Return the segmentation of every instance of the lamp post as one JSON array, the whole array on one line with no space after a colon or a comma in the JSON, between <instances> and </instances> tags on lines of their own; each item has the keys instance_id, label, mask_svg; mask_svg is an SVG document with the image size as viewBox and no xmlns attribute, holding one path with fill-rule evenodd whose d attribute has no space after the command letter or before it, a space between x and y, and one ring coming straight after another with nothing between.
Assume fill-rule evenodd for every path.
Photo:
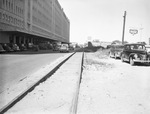
<instances>
[{"instance_id":1,"label":"lamp post","mask_svg":"<svg viewBox=\"0 0 150 114\"><path fill-rule=\"evenodd\" d=\"M124 38L125 28L126 16L126 11L124 12L123 21L123 27L122 40L122 44L124 44Z\"/></svg>"}]
</instances>

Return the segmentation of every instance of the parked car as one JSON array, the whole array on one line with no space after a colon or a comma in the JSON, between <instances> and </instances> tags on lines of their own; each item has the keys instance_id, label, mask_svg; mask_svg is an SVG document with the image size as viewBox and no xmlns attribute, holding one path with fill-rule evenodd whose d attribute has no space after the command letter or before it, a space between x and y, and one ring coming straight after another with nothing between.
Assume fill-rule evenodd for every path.
<instances>
[{"instance_id":1,"label":"parked car","mask_svg":"<svg viewBox=\"0 0 150 114\"><path fill-rule=\"evenodd\" d=\"M29 50L38 51L39 49L38 45L34 45L33 43L28 43L28 47L27 47Z\"/></svg>"},{"instance_id":2,"label":"parked car","mask_svg":"<svg viewBox=\"0 0 150 114\"><path fill-rule=\"evenodd\" d=\"M47 42L42 42L44 43L39 43L39 49L44 50L53 49L53 47L51 43Z\"/></svg>"},{"instance_id":3,"label":"parked car","mask_svg":"<svg viewBox=\"0 0 150 114\"><path fill-rule=\"evenodd\" d=\"M62 44L60 47L59 51L62 52L69 52L69 48L68 44Z\"/></svg>"},{"instance_id":4,"label":"parked car","mask_svg":"<svg viewBox=\"0 0 150 114\"><path fill-rule=\"evenodd\" d=\"M6 51L6 49L5 51L2 45L3 44L0 44L0 53L2 53Z\"/></svg>"},{"instance_id":5,"label":"parked car","mask_svg":"<svg viewBox=\"0 0 150 114\"><path fill-rule=\"evenodd\" d=\"M7 45L11 46L9 47L15 51L20 51L20 50L18 45L14 43L11 43Z\"/></svg>"},{"instance_id":6,"label":"parked car","mask_svg":"<svg viewBox=\"0 0 150 114\"><path fill-rule=\"evenodd\" d=\"M39 49L43 50L47 50L48 48L47 43L39 43Z\"/></svg>"},{"instance_id":7,"label":"parked car","mask_svg":"<svg viewBox=\"0 0 150 114\"><path fill-rule=\"evenodd\" d=\"M115 59L120 58L121 58L121 53L123 49L124 45L111 45L110 48L109 55L110 57L114 57Z\"/></svg>"},{"instance_id":8,"label":"parked car","mask_svg":"<svg viewBox=\"0 0 150 114\"><path fill-rule=\"evenodd\" d=\"M127 61L132 65L133 65L138 62L142 63L146 63L150 64L150 54L148 53L147 52L146 48L144 44L139 44L134 43L130 44L126 44L125 43L124 48L121 54L121 58L122 62Z\"/></svg>"},{"instance_id":9,"label":"parked car","mask_svg":"<svg viewBox=\"0 0 150 114\"><path fill-rule=\"evenodd\" d=\"M2 45L4 49L5 50L7 51L5 52L10 52L15 51L8 45L10 44L5 43L3 44Z\"/></svg>"},{"instance_id":10,"label":"parked car","mask_svg":"<svg viewBox=\"0 0 150 114\"><path fill-rule=\"evenodd\" d=\"M147 52L150 53L150 45L145 45Z\"/></svg>"},{"instance_id":11,"label":"parked car","mask_svg":"<svg viewBox=\"0 0 150 114\"><path fill-rule=\"evenodd\" d=\"M27 49L28 48L24 45L26 44L18 44L19 47L21 51L26 51Z\"/></svg>"},{"instance_id":12,"label":"parked car","mask_svg":"<svg viewBox=\"0 0 150 114\"><path fill-rule=\"evenodd\" d=\"M55 43L52 44L53 50L54 51L59 51L59 50L61 46L62 45L59 45Z\"/></svg>"}]
</instances>

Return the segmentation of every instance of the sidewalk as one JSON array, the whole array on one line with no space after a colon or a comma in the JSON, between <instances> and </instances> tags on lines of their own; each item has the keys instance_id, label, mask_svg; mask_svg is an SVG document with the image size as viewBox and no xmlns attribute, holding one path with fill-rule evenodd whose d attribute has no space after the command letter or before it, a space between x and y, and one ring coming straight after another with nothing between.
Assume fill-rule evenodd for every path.
<instances>
[{"instance_id":1,"label":"sidewalk","mask_svg":"<svg viewBox=\"0 0 150 114\"><path fill-rule=\"evenodd\" d=\"M74 100L76 93L77 85L79 82L80 75L81 69L82 53L77 53L74 55L59 68L57 72L56 72L48 79L44 82L42 83L38 86L30 93L7 112L5 113L8 114L14 114L12 113L19 114L68 114L72 113L72 108L74 108L74 103L73 105L75 98Z\"/></svg>"}]
</instances>

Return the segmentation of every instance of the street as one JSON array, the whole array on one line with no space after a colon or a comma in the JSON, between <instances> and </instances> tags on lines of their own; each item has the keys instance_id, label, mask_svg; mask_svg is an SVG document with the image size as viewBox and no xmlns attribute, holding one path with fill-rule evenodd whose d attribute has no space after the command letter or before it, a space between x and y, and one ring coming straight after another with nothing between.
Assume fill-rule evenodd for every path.
<instances>
[{"instance_id":1,"label":"street","mask_svg":"<svg viewBox=\"0 0 150 114\"><path fill-rule=\"evenodd\" d=\"M60 57L64 56L66 54L64 53L50 53L48 54L15 54L8 54L0 55L0 93L10 86L28 77L35 72L43 68L47 65L51 63Z\"/></svg>"}]
</instances>

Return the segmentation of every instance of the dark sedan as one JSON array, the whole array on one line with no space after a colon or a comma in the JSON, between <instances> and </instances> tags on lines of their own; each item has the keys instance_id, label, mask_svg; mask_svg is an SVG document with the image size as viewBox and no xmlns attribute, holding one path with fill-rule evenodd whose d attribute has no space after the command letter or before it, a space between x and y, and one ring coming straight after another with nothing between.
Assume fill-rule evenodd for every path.
<instances>
[{"instance_id":1,"label":"dark sedan","mask_svg":"<svg viewBox=\"0 0 150 114\"><path fill-rule=\"evenodd\" d=\"M146 63L150 64L150 55L147 51L145 45L143 44L131 43L133 44L126 44L125 43L124 48L121 54L121 58L122 62L127 61L132 65L133 65L138 62L142 63Z\"/></svg>"}]
</instances>

